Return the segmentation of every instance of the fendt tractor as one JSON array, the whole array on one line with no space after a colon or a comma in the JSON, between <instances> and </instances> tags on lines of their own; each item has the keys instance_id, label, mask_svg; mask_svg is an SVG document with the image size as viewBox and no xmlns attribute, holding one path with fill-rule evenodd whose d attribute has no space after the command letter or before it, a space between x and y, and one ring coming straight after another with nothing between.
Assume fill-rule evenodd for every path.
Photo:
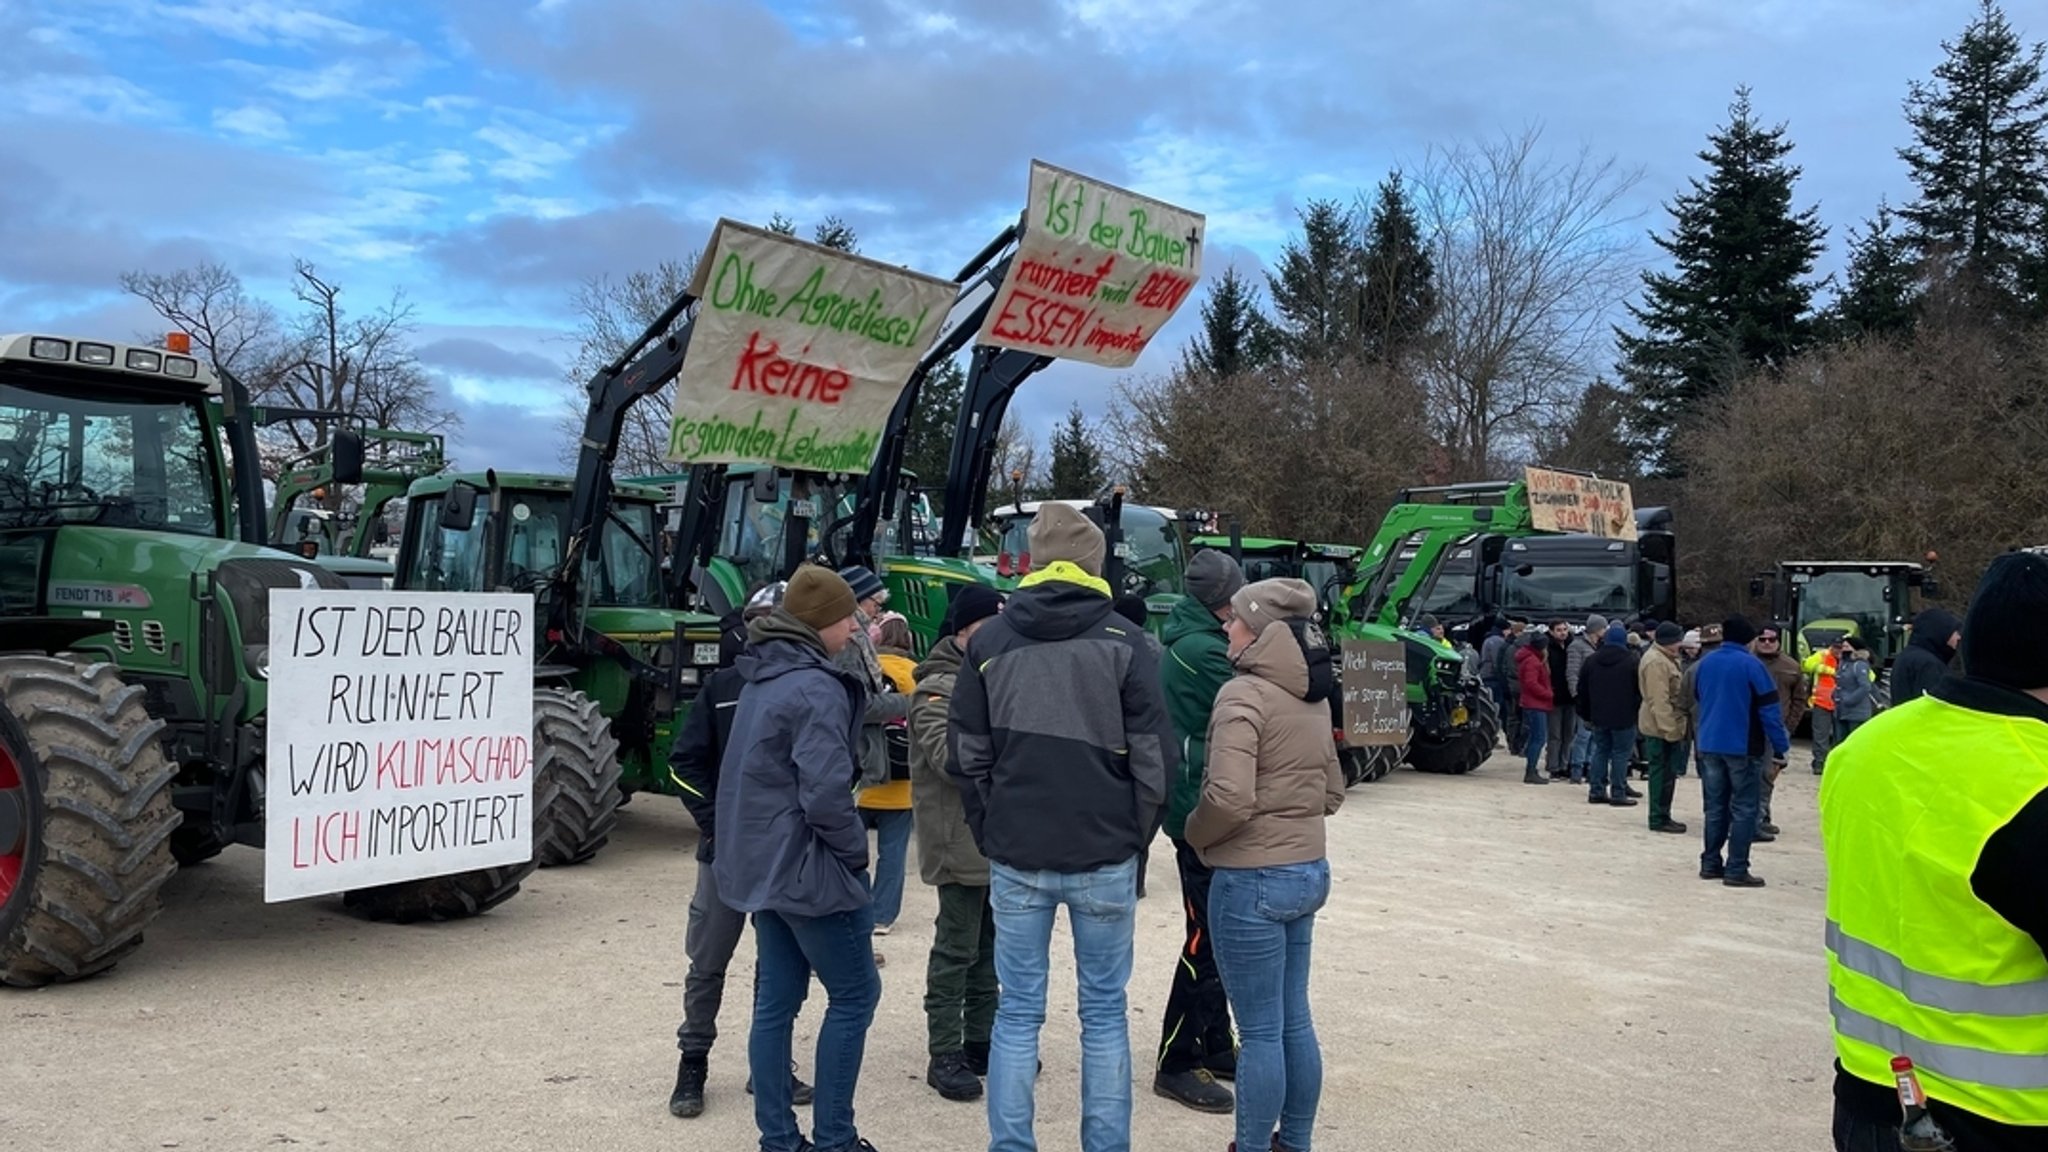
<instances>
[{"instance_id":1,"label":"fendt tractor","mask_svg":"<svg viewBox=\"0 0 2048 1152\"><path fill-rule=\"evenodd\" d=\"M1228 553L1237 561L1247 583L1270 578L1302 579L1318 592L1319 600L1326 601L1334 587L1355 580L1358 561L1365 550L1361 547L1265 537L1247 537L1234 527L1231 535L1197 535L1189 542L1193 550L1216 550Z\"/></svg>"},{"instance_id":2,"label":"fendt tractor","mask_svg":"<svg viewBox=\"0 0 2048 1152\"><path fill-rule=\"evenodd\" d=\"M1878 706L1888 705L1891 664L1905 647L1914 614L1913 591L1928 599L1940 597L1939 581L1930 570L1936 556L1929 552L1927 566L1916 562L1820 560L1778 562L1773 571L1751 580L1751 597L1769 600L1770 617L1782 631L1796 638L1796 656L1803 661L1813 652L1834 645L1846 636L1861 639L1871 650L1873 667L1879 671Z\"/></svg>"},{"instance_id":3,"label":"fendt tractor","mask_svg":"<svg viewBox=\"0 0 2048 1152\"><path fill-rule=\"evenodd\" d=\"M678 722L719 658L717 618L670 608L664 583L660 510L668 493L658 486L612 482L600 473L578 478L489 472L432 476L409 487L395 586L428 591L528 590L542 597L535 617L544 632L536 646L534 709L537 749L552 759L561 796L536 833L536 860L544 867L586 862L608 842L622 804L635 791L673 792L666 761ZM607 486L601 525L579 534L577 516L594 514L589 500L578 501L579 483ZM590 539L575 573L567 571L578 539Z\"/></svg>"},{"instance_id":4,"label":"fendt tractor","mask_svg":"<svg viewBox=\"0 0 2048 1152\"><path fill-rule=\"evenodd\" d=\"M264 844L268 600L271 589L343 588L333 572L268 547L255 431L260 414L240 384L175 351L44 335L0 336L0 983L29 987L106 970L136 947L159 910L158 891L176 867L210 858L229 844ZM403 921L471 916L508 899L534 867L530 862L348 892L343 905L363 916ZM336 481L356 483L359 449L337 432ZM546 777L536 773L536 810L548 803Z\"/></svg>"}]
</instances>

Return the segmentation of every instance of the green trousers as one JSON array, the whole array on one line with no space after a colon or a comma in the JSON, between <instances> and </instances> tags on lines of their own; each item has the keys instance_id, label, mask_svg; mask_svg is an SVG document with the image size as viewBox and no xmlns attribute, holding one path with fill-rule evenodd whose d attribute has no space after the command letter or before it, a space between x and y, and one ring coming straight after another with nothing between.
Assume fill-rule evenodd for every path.
<instances>
[{"instance_id":1,"label":"green trousers","mask_svg":"<svg viewBox=\"0 0 2048 1152\"><path fill-rule=\"evenodd\" d=\"M1670 821L1671 803L1675 789L1676 774L1683 766L1686 742L1682 740L1667 740L1656 737L1645 737L1644 742L1644 754L1647 761L1648 824L1653 830Z\"/></svg>"},{"instance_id":2,"label":"green trousers","mask_svg":"<svg viewBox=\"0 0 2048 1152\"><path fill-rule=\"evenodd\" d=\"M986 1050L996 1011L998 990L994 952L994 925L988 887L945 884L937 886L939 905L933 945L929 956L924 1004L928 1023L928 1051L933 1057L960 1051L968 1044Z\"/></svg>"}]
</instances>

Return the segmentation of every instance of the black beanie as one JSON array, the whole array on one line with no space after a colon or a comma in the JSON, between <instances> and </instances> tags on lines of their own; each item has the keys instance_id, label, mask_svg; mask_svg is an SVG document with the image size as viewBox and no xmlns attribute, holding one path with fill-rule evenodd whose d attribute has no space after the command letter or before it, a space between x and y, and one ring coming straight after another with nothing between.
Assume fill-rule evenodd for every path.
<instances>
[{"instance_id":1,"label":"black beanie","mask_svg":"<svg viewBox=\"0 0 2048 1152\"><path fill-rule=\"evenodd\" d=\"M1747 645L1755 639L1758 630L1745 616L1735 615L1724 620L1722 640L1727 643L1735 645Z\"/></svg>"},{"instance_id":2,"label":"black beanie","mask_svg":"<svg viewBox=\"0 0 2048 1152\"><path fill-rule=\"evenodd\" d=\"M2021 691L2048 688L2048 559L2035 553L2001 554L1987 567L1964 618L1960 652L1965 675Z\"/></svg>"}]
</instances>

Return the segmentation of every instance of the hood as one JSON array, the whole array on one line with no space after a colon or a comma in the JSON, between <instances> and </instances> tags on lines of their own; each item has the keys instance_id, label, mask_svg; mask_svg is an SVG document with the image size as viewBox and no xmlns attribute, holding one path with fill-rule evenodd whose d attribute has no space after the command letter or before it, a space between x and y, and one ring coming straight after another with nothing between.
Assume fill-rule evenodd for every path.
<instances>
[{"instance_id":1,"label":"hood","mask_svg":"<svg viewBox=\"0 0 2048 1152\"><path fill-rule=\"evenodd\" d=\"M1238 655L1233 663L1239 672L1266 680L1297 698L1312 702L1327 698L1332 692L1334 676L1328 649L1314 642L1320 638L1320 631L1307 621L1276 621Z\"/></svg>"},{"instance_id":2,"label":"hood","mask_svg":"<svg viewBox=\"0 0 2048 1152\"><path fill-rule=\"evenodd\" d=\"M954 636L948 635L939 640L930 650L925 658L915 669L915 679L921 687L928 679L941 675L950 676L957 675L963 661L963 653Z\"/></svg>"},{"instance_id":3,"label":"hood","mask_svg":"<svg viewBox=\"0 0 2048 1152\"><path fill-rule=\"evenodd\" d=\"M1113 603L1099 580L1087 583L1067 578L1057 565L1035 572L1023 582L1009 600L1002 617L1022 636L1041 641L1068 639L1091 629L1113 613Z\"/></svg>"},{"instance_id":4,"label":"hood","mask_svg":"<svg viewBox=\"0 0 2048 1152\"><path fill-rule=\"evenodd\" d=\"M1170 611L1162 627L1162 639L1165 644L1171 645L1190 637L1211 633L1221 636L1224 630L1222 620L1192 596L1186 596L1179 599Z\"/></svg>"},{"instance_id":5,"label":"hood","mask_svg":"<svg viewBox=\"0 0 2048 1152\"><path fill-rule=\"evenodd\" d=\"M1931 652L1945 662L1952 660L1956 650L1948 644L1948 638L1961 629L1961 623L1951 612L1941 608L1927 608L1916 615L1912 623L1912 634L1911 645Z\"/></svg>"},{"instance_id":6,"label":"hood","mask_svg":"<svg viewBox=\"0 0 2048 1152\"><path fill-rule=\"evenodd\" d=\"M817 632L779 608L749 625L747 651L736 660L734 665L748 682L763 682L802 668L816 667L837 671L826 657L823 643Z\"/></svg>"}]
</instances>

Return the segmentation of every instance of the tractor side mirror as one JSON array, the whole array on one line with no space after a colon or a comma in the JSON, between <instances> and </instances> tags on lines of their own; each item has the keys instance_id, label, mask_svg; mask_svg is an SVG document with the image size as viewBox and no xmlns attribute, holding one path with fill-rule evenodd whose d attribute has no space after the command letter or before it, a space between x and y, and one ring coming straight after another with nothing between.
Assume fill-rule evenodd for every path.
<instances>
[{"instance_id":1,"label":"tractor side mirror","mask_svg":"<svg viewBox=\"0 0 2048 1152\"><path fill-rule=\"evenodd\" d=\"M363 479L365 459L365 445L361 433L354 429L342 428L335 431L330 446L330 462L335 484L360 484Z\"/></svg>"},{"instance_id":2,"label":"tractor side mirror","mask_svg":"<svg viewBox=\"0 0 2048 1152\"><path fill-rule=\"evenodd\" d=\"M1942 595L1939 580L1932 576L1928 576L1923 579L1921 587L1922 595L1928 598L1938 598Z\"/></svg>"},{"instance_id":3,"label":"tractor side mirror","mask_svg":"<svg viewBox=\"0 0 2048 1152\"><path fill-rule=\"evenodd\" d=\"M391 537L389 523L380 516L375 521L372 533L373 543L380 545L388 544Z\"/></svg>"},{"instance_id":4,"label":"tractor side mirror","mask_svg":"<svg viewBox=\"0 0 2048 1152\"><path fill-rule=\"evenodd\" d=\"M478 491L475 487L458 482L448 490L443 499L437 525L444 531L467 532L474 526Z\"/></svg>"},{"instance_id":5,"label":"tractor side mirror","mask_svg":"<svg viewBox=\"0 0 2048 1152\"><path fill-rule=\"evenodd\" d=\"M763 467L752 473L750 484L750 497L756 503L774 503L779 499L780 493L779 479L774 469Z\"/></svg>"},{"instance_id":6,"label":"tractor side mirror","mask_svg":"<svg viewBox=\"0 0 2048 1152\"><path fill-rule=\"evenodd\" d=\"M1760 578L1752 578L1749 583L1749 596L1753 599L1763 599L1766 593L1765 581Z\"/></svg>"}]
</instances>

